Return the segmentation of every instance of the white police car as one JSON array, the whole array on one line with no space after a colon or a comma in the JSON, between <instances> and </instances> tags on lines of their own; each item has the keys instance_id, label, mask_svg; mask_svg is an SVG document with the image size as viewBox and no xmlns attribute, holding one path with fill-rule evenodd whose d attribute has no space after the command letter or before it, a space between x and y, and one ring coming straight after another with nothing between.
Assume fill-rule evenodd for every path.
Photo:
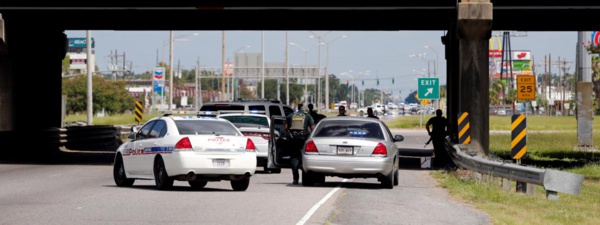
<instances>
[{"instance_id":1,"label":"white police car","mask_svg":"<svg viewBox=\"0 0 600 225\"><path fill-rule=\"evenodd\" d=\"M238 191L245 191L249 185L250 177L255 174L256 166L256 148L252 140L245 136L228 120L211 117L186 117L172 116L166 115L154 118L145 123L139 130L134 129L128 141L121 145L118 149L115 156L113 174L116 186L132 186L136 179L154 179L157 188L161 190L168 189L173 186L175 180L182 181L187 181L192 188L202 188L210 181L230 180L232 189Z\"/></svg>"}]
</instances>

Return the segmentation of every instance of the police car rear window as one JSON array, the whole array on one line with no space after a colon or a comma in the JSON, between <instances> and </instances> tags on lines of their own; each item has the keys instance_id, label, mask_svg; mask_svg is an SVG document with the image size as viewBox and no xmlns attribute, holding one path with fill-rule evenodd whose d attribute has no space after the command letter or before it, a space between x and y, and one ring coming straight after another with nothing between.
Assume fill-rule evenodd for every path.
<instances>
[{"instance_id":1,"label":"police car rear window","mask_svg":"<svg viewBox=\"0 0 600 225\"><path fill-rule=\"evenodd\" d=\"M384 139L383 133L378 123L366 121L321 121L319 126L315 132L314 137L339 137L362 138L369 138Z\"/></svg>"},{"instance_id":2,"label":"police car rear window","mask_svg":"<svg viewBox=\"0 0 600 225\"><path fill-rule=\"evenodd\" d=\"M239 110L243 111L244 110L244 106L242 105L238 105L222 104L218 104L216 105L205 105L201 107L200 111L211 111L230 110Z\"/></svg>"}]
</instances>

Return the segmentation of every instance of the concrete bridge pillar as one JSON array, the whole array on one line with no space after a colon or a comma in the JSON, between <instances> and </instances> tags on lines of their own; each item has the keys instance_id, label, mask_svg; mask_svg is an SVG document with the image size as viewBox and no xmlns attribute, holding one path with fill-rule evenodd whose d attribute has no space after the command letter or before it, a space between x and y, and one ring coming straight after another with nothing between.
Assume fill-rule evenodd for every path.
<instances>
[{"instance_id":1,"label":"concrete bridge pillar","mask_svg":"<svg viewBox=\"0 0 600 225\"><path fill-rule=\"evenodd\" d=\"M0 77L2 81L9 80L12 84L7 93L2 92L2 96L9 96L12 104L4 106L12 108L0 111L3 113L2 118L10 112L15 113L9 117L12 123L8 128L20 133L47 129L61 126L61 103L62 89L61 64L66 52L67 39L64 30L59 29L53 24L48 24L38 20L33 20L26 22L25 18L16 14L5 15L5 34L7 47L10 58L11 73L1 72Z\"/></svg>"},{"instance_id":2,"label":"concrete bridge pillar","mask_svg":"<svg viewBox=\"0 0 600 225\"><path fill-rule=\"evenodd\" d=\"M13 85L11 71L11 63L7 46L6 46L4 34L4 21L0 14L0 132L4 132L14 130L14 116L12 104L13 104L13 97L12 93L13 89Z\"/></svg>"},{"instance_id":3,"label":"concrete bridge pillar","mask_svg":"<svg viewBox=\"0 0 600 225\"><path fill-rule=\"evenodd\" d=\"M488 154L489 150L489 82L488 75L489 57L488 53L489 41L491 34L493 11L492 3L488 0L462 0L458 6L457 32L459 39L458 53L459 57L458 79L459 83L459 94L458 113L463 112L468 112L470 118L471 144L481 153Z\"/></svg>"}]
</instances>

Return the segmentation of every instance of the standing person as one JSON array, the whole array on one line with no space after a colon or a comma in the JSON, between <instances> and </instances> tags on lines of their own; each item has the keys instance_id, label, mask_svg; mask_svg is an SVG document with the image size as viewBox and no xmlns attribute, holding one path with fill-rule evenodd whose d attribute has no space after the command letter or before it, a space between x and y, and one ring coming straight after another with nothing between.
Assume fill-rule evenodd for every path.
<instances>
[{"instance_id":1,"label":"standing person","mask_svg":"<svg viewBox=\"0 0 600 225\"><path fill-rule=\"evenodd\" d=\"M314 129L315 125L313 120L308 111L309 109L308 107L301 104L297 105L299 110L295 112L288 115L284 127L287 133L290 138L292 148L290 154L291 166L293 177L293 184L298 184L299 176L299 170L301 163L301 149L304 145L304 144L310 133Z\"/></svg>"},{"instance_id":2,"label":"standing person","mask_svg":"<svg viewBox=\"0 0 600 225\"><path fill-rule=\"evenodd\" d=\"M346 113L345 106L341 105L340 107L339 105L339 114L336 116L347 116Z\"/></svg>"},{"instance_id":3,"label":"standing person","mask_svg":"<svg viewBox=\"0 0 600 225\"><path fill-rule=\"evenodd\" d=\"M321 115L323 114L319 114L312 108L314 107L312 103L310 103L309 105L308 103L309 113L310 115L313 119L315 124L318 124L319 121L326 117L327 116Z\"/></svg>"},{"instance_id":4,"label":"standing person","mask_svg":"<svg viewBox=\"0 0 600 225\"><path fill-rule=\"evenodd\" d=\"M448 164L452 163L446 150L444 145L445 137L450 134L449 123L448 119L442 116L442 110L437 108L436 112L436 116L429 119L426 124L426 129L432 140L434 149L434 155L433 167L443 167Z\"/></svg>"},{"instance_id":5,"label":"standing person","mask_svg":"<svg viewBox=\"0 0 600 225\"><path fill-rule=\"evenodd\" d=\"M374 115L373 109L369 107L367 110L367 115L368 113L367 117L371 118L375 118L379 119L378 117Z\"/></svg>"}]
</instances>

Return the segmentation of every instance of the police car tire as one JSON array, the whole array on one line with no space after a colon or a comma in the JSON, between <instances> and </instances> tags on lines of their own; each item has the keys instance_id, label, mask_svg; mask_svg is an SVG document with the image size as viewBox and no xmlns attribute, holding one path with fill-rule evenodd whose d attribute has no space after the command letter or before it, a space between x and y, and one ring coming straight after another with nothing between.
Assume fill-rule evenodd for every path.
<instances>
[{"instance_id":1,"label":"police car tire","mask_svg":"<svg viewBox=\"0 0 600 225\"><path fill-rule=\"evenodd\" d=\"M123 160L121 155L118 155L115 161L113 169L113 174L114 180L117 186L122 187L130 187L134 184L135 180L136 179L130 179L126 177L124 165Z\"/></svg>"},{"instance_id":2,"label":"police car tire","mask_svg":"<svg viewBox=\"0 0 600 225\"><path fill-rule=\"evenodd\" d=\"M174 180L173 178L168 177L168 175L165 167L162 158L158 157L155 161L154 170L155 182L157 189L161 190L165 190L170 188L173 186Z\"/></svg>"},{"instance_id":3,"label":"police car tire","mask_svg":"<svg viewBox=\"0 0 600 225\"><path fill-rule=\"evenodd\" d=\"M231 186L234 191L243 191L247 190L248 187L250 182L250 178L248 177L238 180L231 180Z\"/></svg>"},{"instance_id":4,"label":"police car tire","mask_svg":"<svg viewBox=\"0 0 600 225\"><path fill-rule=\"evenodd\" d=\"M194 189L199 189L203 188L207 185L208 181L196 180L191 180L187 182L189 183L189 185Z\"/></svg>"}]
</instances>

